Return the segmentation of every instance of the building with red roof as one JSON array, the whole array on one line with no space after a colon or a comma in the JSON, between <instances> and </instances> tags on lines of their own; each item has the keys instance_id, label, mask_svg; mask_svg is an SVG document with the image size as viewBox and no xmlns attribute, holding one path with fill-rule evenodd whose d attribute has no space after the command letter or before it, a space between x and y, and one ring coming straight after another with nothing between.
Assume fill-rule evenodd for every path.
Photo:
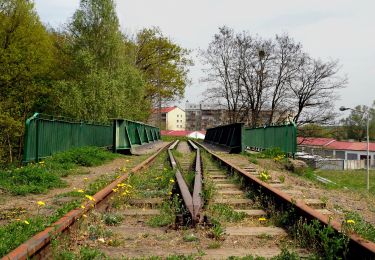
<instances>
[{"instance_id":1,"label":"building with red roof","mask_svg":"<svg viewBox=\"0 0 375 260\"><path fill-rule=\"evenodd\" d=\"M363 160L367 158L367 142L338 141L334 139L330 138L298 137L297 139L297 143L299 147L302 151L307 152L314 155L320 155L326 157L342 159L349 160ZM373 164L375 156L375 143L370 143L369 146L371 164Z\"/></svg>"},{"instance_id":2,"label":"building with red roof","mask_svg":"<svg viewBox=\"0 0 375 260\"><path fill-rule=\"evenodd\" d=\"M161 129L164 130L172 130L176 131L181 130L185 130L186 121L185 112L185 111L177 106L174 106L170 107L162 107L161 109L155 108L152 111L152 113L148 121L151 124L157 126L159 125L159 121L161 118Z\"/></svg>"}]
</instances>

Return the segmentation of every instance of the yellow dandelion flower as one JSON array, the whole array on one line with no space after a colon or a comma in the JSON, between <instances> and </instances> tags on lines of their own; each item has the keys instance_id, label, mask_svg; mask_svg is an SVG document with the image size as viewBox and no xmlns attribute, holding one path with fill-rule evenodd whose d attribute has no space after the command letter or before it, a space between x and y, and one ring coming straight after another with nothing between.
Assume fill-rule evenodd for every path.
<instances>
[{"instance_id":1,"label":"yellow dandelion flower","mask_svg":"<svg viewBox=\"0 0 375 260\"><path fill-rule=\"evenodd\" d=\"M86 181L90 180L86 177L82 180Z\"/></svg>"},{"instance_id":2,"label":"yellow dandelion flower","mask_svg":"<svg viewBox=\"0 0 375 260\"><path fill-rule=\"evenodd\" d=\"M28 225L31 224L26 220L23 222Z\"/></svg>"},{"instance_id":3,"label":"yellow dandelion flower","mask_svg":"<svg viewBox=\"0 0 375 260\"><path fill-rule=\"evenodd\" d=\"M79 206L83 209L85 209L85 206L83 205Z\"/></svg>"},{"instance_id":4,"label":"yellow dandelion flower","mask_svg":"<svg viewBox=\"0 0 375 260\"><path fill-rule=\"evenodd\" d=\"M84 190L80 189L78 190L77 191L77 192L82 193L84 193Z\"/></svg>"},{"instance_id":5,"label":"yellow dandelion flower","mask_svg":"<svg viewBox=\"0 0 375 260\"><path fill-rule=\"evenodd\" d=\"M168 192L168 195L172 195L172 192Z\"/></svg>"},{"instance_id":6,"label":"yellow dandelion flower","mask_svg":"<svg viewBox=\"0 0 375 260\"><path fill-rule=\"evenodd\" d=\"M124 183L121 183L117 184L117 187L124 187L126 185Z\"/></svg>"},{"instance_id":7,"label":"yellow dandelion flower","mask_svg":"<svg viewBox=\"0 0 375 260\"><path fill-rule=\"evenodd\" d=\"M85 197L89 199L91 201L95 201L95 197L94 199L93 197L89 195L85 195Z\"/></svg>"},{"instance_id":8,"label":"yellow dandelion flower","mask_svg":"<svg viewBox=\"0 0 375 260\"><path fill-rule=\"evenodd\" d=\"M41 206L45 206L45 202L41 201L39 201L37 202L38 206L43 207Z\"/></svg>"},{"instance_id":9,"label":"yellow dandelion flower","mask_svg":"<svg viewBox=\"0 0 375 260\"><path fill-rule=\"evenodd\" d=\"M175 181L172 179L170 179L170 183L174 183Z\"/></svg>"},{"instance_id":10,"label":"yellow dandelion flower","mask_svg":"<svg viewBox=\"0 0 375 260\"><path fill-rule=\"evenodd\" d=\"M266 221L266 218L262 217L257 220L261 221Z\"/></svg>"},{"instance_id":11,"label":"yellow dandelion flower","mask_svg":"<svg viewBox=\"0 0 375 260\"><path fill-rule=\"evenodd\" d=\"M346 221L346 223L351 224L355 224L355 221L351 219L350 219Z\"/></svg>"},{"instance_id":12,"label":"yellow dandelion flower","mask_svg":"<svg viewBox=\"0 0 375 260\"><path fill-rule=\"evenodd\" d=\"M82 215L83 218L87 218L87 215L85 214Z\"/></svg>"},{"instance_id":13,"label":"yellow dandelion flower","mask_svg":"<svg viewBox=\"0 0 375 260\"><path fill-rule=\"evenodd\" d=\"M117 191L118 193L118 189L114 188L111 190L116 193Z\"/></svg>"}]
</instances>

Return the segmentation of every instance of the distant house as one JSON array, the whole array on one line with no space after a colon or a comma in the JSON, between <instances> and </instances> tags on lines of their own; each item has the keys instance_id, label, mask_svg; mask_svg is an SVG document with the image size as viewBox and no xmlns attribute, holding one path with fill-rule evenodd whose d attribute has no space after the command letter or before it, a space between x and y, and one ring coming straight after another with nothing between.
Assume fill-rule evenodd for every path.
<instances>
[{"instance_id":1,"label":"distant house","mask_svg":"<svg viewBox=\"0 0 375 260\"><path fill-rule=\"evenodd\" d=\"M180 108L176 106L172 106L174 107L165 107L160 110L156 108L153 111L148 122L153 125L158 126L159 126L159 121L160 115L161 113L161 129L164 130L185 130L186 121L185 116L185 111Z\"/></svg>"},{"instance_id":2,"label":"distant house","mask_svg":"<svg viewBox=\"0 0 375 260\"><path fill-rule=\"evenodd\" d=\"M325 157L341 159L348 160L363 160L367 159L367 142L358 142L340 141L330 138L316 138L310 137L306 138L302 137L298 137L297 142L298 146L302 151L307 152L314 155L319 155ZM371 165L374 164L375 154L375 143L370 143L369 147L370 155Z\"/></svg>"},{"instance_id":3,"label":"distant house","mask_svg":"<svg viewBox=\"0 0 375 260\"><path fill-rule=\"evenodd\" d=\"M162 137L163 136L169 136L182 137L186 137L200 139L204 139L205 137L205 131L189 131L183 130L177 131L169 130L171 131L163 130L161 132Z\"/></svg>"}]
</instances>

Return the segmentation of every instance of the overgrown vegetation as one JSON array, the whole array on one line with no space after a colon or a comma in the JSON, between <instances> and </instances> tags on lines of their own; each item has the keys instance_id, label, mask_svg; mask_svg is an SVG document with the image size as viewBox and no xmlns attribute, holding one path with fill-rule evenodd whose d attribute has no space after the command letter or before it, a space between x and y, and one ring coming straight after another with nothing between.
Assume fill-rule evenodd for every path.
<instances>
[{"instance_id":1,"label":"overgrown vegetation","mask_svg":"<svg viewBox=\"0 0 375 260\"><path fill-rule=\"evenodd\" d=\"M80 166L91 166L98 165L120 156L99 148L93 147L82 147L73 149L72 150L58 153L38 163L34 164L32 163L22 167L16 168L12 168L8 170L0 170L0 189L15 195L25 195L31 193L37 194L47 192L49 189L54 188L65 187L67 183L60 177L65 177L70 174L77 173L77 168Z\"/></svg>"},{"instance_id":2,"label":"overgrown vegetation","mask_svg":"<svg viewBox=\"0 0 375 260\"><path fill-rule=\"evenodd\" d=\"M233 210L233 208L227 205L223 204L213 204L215 205L210 205L208 210L209 210L211 216L213 216L216 220L220 221L229 222L237 222L242 220L246 217L246 213L242 212L237 212Z\"/></svg>"},{"instance_id":3,"label":"overgrown vegetation","mask_svg":"<svg viewBox=\"0 0 375 260\"><path fill-rule=\"evenodd\" d=\"M15 248L35 234L43 230L49 226L60 218L65 214L71 210L78 207L80 204L81 200L77 198L77 200L67 203L62 207L55 212L52 216L48 217L42 216L40 215L30 218L24 220L16 219L11 223L0 227L0 256L3 256Z\"/></svg>"},{"instance_id":4,"label":"overgrown vegetation","mask_svg":"<svg viewBox=\"0 0 375 260\"><path fill-rule=\"evenodd\" d=\"M124 35L121 31L114 0L81 0L78 8L63 28L55 29L43 25L36 11L33 1L15 0L0 0L0 161L0 165L18 164L22 156L25 120L35 112L67 116L75 119L104 122L111 118L119 117L142 121L147 119L151 111L151 107L159 97L164 100L182 97L188 80L187 69L192 63L189 57L189 51L175 43L158 28L144 28L132 35Z\"/></svg>"},{"instance_id":5,"label":"overgrown vegetation","mask_svg":"<svg viewBox=\"0 0 375 260\"><path fill-rule=\"evenodd\" d=\"M372 224L365 221L362 216L355 212L349 211L348 210L345 214L345 221L342 225L347 229L348 233L353 231L358 234L362 237L369 240L373 242L375 242L375 228Z\"/></svg>"},{"instance_id":6,"label":"overgrown vegetation","mask_svg":"<svg viewBox=\"0 0 375 260\"><path fill-rule=\"evenodd\" d=\"M348 249L348 245L349 239L346 233L338 233L329 225L324 227L320 224L318 220L313 220L312 222L308 223L301 218L293 227L293 235L295 240L303 247L312 249L317 252L324 259L344 259Z\"/></svg>"}]
</instances>

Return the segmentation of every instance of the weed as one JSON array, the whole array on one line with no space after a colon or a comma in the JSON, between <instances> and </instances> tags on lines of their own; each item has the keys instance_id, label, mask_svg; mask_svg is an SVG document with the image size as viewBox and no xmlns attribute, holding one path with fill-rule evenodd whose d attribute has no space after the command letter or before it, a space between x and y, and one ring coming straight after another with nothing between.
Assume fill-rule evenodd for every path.
<instances>
[{"instance_id":1,"label":"weed","mask_svg":"<svg viewBox=\"0 0 375 260\"><path fill-rule=\"evenodd\" d=\"M46 164L51 163L68 164L72 165L87 166L96 166L101 164L107 161L112 160L120 156L120 155L108 152L103 149L95 147L78 147L80 148L75 148L64 152L58 153L53 156L48 160L46 160Z\"/></svg>"},{"instance_id":2,"label":"weed","mask_svg":"<svg viewBox=\"0 0 375 260\"><path fill-rule=\"evenodd\" d=\"M279 179L281 183L284 183L285 181L285 177L286 176L283 175L279 176Z\"/></svg>"},{"instance_id":3,"label":"weed","mask_svg":"<svg viewBox=\"0 0 375 260\"><path fill-rule=\"evenodd\" d=\"M345 252L347 252L347 248L349 240L346 234L340 233L336 233L332 226L323 226L316 220L311 221L311 223L308 223L304 220L301 217L294 226L293 231L293 235L296 241L303 247L310 248L318 252L325 259L341 259L345 256Z\"/></svg>"},{"instance_id":4,"label":"weed","mask_svg":"<svg viewBox=\"0 0 375 260\"><path fill-rule=\"evenodd\" d=\"M267 170L264 170L260 172L259 179L265 182L269 182L267 181L271 179L271 177L268 172Z\"/></svg>"},{"instance_id":5,"label":"weed","mask_svg":"<svg viewBox=\"0 0 375 260\"><path fill-rule=\"evenodd\" d=\"M112 236L112 231L105 228L104 226L97 223L93 223L95 224L91 224L87 227L89 238L89 239L94 240L101 238L108 237Z\"/></svg>"},{"instance_id":6,"label":"weed","mask_svg":"<svg viewBox=\"0 0 375 260\"><path fill-rule=\"evenodd\" d=\"M271 240L272 238L272 236L266 233L263 233L259 235L258 234L257 238L267 240Z\"/></svg>"},{"instance_id":7,"label":"weed","mask_svg":"<svg viewBox=\"0 0 375 260\"><path fill-rule=\"evenodd\" d=\"M209 179L204 179L203 182L204 187L202 193L202 197L205 202L205 205L207 205L210 200L211 200L214 195L216 191L216 187L213 181Z\"/></svg>"},{"instance_id":8,"label":"weed","mask_svg":"<svg viewBox=\"0 0 375 260\"><path fill-rule=\"evenodd\" d=\"M213 218L211 219L212 225L211 232L212 238L213 238L218 241L220 241L224 239L224 230L220 222Z\"/></svg>"},{"instance_id":9,"label":"weed","mask_svg":"<svg viewBox=\"0 0 375 260\"><path fill-rule=\"evenodd\" d=\"M213 242L209 244L208 243L207 249L217 249L221 247L221 242L217 241L215 241Z\"/></svg>"},{"instance_id":10,"label":"weed","mask_svg":"<svg viewBox=\"0 0 375 260\"><path fill-rule=\"evenodd\" d=\"M119 214L113 213L106 213L104 214L103 214L102 218L105 224L111 226L116 226L120 224L121 224L122 220L123 220L123 216Z\"/></svg>"},{"instance_id":11,"label":"weed","mask_svg":"<svg viewBox=\"0 0 375 260\"><path fill-rule=\"evenodd\" d=\"M345 222L343 223L343 227L348 230L353 231L358 234L362 237L369 240L373 242L375 242L375 227L371 224L365 221L359 214L355 212L347 211L345 214Z\"/></svg>"},{"instance_id":12,"label":"weed","mask_svg":"<svg viewBox=\"0 0 375 260\"><path fill-rule=\"evenodd\" d=\"M285 157L285 153L278 147L273 147L275 148L271 148L264 150L261 152L259 157L266 158L275 159L273 158L278 158L282 156L283 158Z\"/></svg>"},{"instance_id":13,"label":"weed","mask_svg":"<svg viewBox=\"0 0 375 260\"><path fill-rule=\"evenodd\" d=\"M184 155L180 152L176 150L173 150L172 153L174 156L174 157L178 158L182 158L183 156Z\"/></svg>"},{"instance_id":14,"label":"weed","mask_svg":"<svg viewBox=\"0 0 375 260\"><path fill-rule=\"evenodd\" d=\"M188 242L192 242L199 241L199 238L193 234L185 234L183 237L183 241Z\"/></svg>"},{"instance_id":15,"label":"weed","mask_svg":"<svg viewBox=\"0 0 375 260\"><path fill-rule=\"evenodd\" d=\"M79 254L80 255L79 258L81 260L95 260L104 259L108 259L105 255L104 253L99 250L95 248L91 248L87 246L85 246L81 248Z\"/></svg>"},{"instance_id":16,"label":"weed","mask_svg":"<svg viewBox=\"0 0 375 260\"><path fill-rule=\"evenodd\" d=\"M37 216L30 218L23 220L16 220L6 225L0 227L0 255L3 256L38 232L42 231L48 226L49 226L56 221L65 214L79 205L80 201L73 201L66 204L61 208L53 215L47 218L43 216ZM25 224L25 220L26 220L29 224Z\"/></svg>"},{"instance_id":17,"label":"weed","mask_svg":"<svg viewBox=\"0 0 375 260\"><path fill-rule=\"evenodd\" d=\"M230 206L223 204L215 204L211 206L210 205L209 209L212 215L216 219L220 221L233 222L237 222L243 220L246 216L247 215L243 212L237 212L233 210Z\"/></svg>"},{"instance_id":18,"label":"weed","mask_svg":"<svg viewBox=\"0 0 375 260\"><path fill-rule=\"evenodd\" d=\"M14 195L25 195L31 193L38 194L47 192L50 188L58 188L66 186L66 182L61 179L61 177L65 177L74 172L78 166L89 166L98 165L119 156L99 148L93 147L81 147L56 154L39 163L31 163L23 167L0 171L0 188Z\"/></svg>"},{"instance_id":19,"label":"weed","mask_svg":"<svg viewBox=\"0 0 375 260\"><path fill-rule=\"evenodd\" d=\"M173 223L175 219L175 214L176 209L179 205L176 207L177 199L178 201L178 197L176 194L171 202L163 202L162 206L160 210L160 214L152 217L147 223L149 226L154 227L158 227L167 226Z\"/></svg>"}]
</instances>

